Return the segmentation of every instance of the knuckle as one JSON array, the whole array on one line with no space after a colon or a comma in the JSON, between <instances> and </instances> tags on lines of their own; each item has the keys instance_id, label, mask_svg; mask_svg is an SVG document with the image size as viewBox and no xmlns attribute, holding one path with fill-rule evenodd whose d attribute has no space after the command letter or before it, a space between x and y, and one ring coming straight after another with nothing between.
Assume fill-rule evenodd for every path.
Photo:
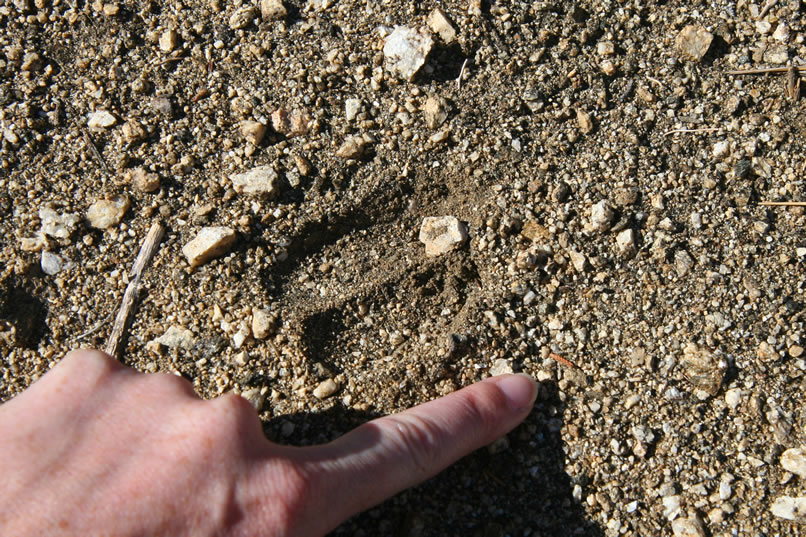
<instances>
[{"instance_id":1,"label":"knuckle","mask_svg":"<svg viewBox=\"0 0 806 537\"><path fill-rule=\"evenodd\" d=\"M245 398L233 392L229 392L209 402L218 416L218 420L223 427L234 429L241 435L253 435L259 432L262 436L262 430L257 412L253 405Z\"/></svg>"},{"instance_id":2,"label":"knuckle","mask_svg":"<svg viewBox=\"0 0 806 537\"><path fill-rule=\"evenodd\" d=\"M195 392L192 383L179 375L168 373L154 373L144 377L154 389L172 394L190 395L194 398L198 397Z\"/></svg>"},{"instance_id":3,"label":"knuckle","mask_svg":"<svg viewBox=\"0 0 806 537\"><path fill-rule=\"evenodd\" d=\"M439 459L441 448L441 437L439 427L432 422L419 416L397 417L391 416L396 447L402 454L413 472L421 475L429 473Z\"/></svg>"},{"instance_id":4,"label":"knuckle","mask_svg":"<svg viewBox=\"0 0 806 537\"><path fill-rule=\"evenodd\" d=\"M480 383L472 390L467 393L463 401L463 410L466 416L467 422L476 424L482 431L489 431L497 428L502 409L507 408L506 398L503 392L496 385L488 383Z\"/></svg>"},{"instance_id":5,"label":"knuckle","mask_svg":"<svg viewBox=\"0 0 806 537\"><path fill-rule=\"evenodd\" d=\"M67 354L62 361L63 365L68 368L77 369L85 373L94 373L101 374L121 370L123 366L106 353L96 350L80 349L82 350L73 351Z\"/></svg>"},{"instance_id":6,"label":"knuckle","mask_svg":"<svg viewBox=\"0 0 806 537\"><path fill-rule=\"evenodd\" d=\"M59 378L61 383L65 383L75 390L91 392L101 385L107 382L113 374L120 373L126 370L124 366L105 353L100 351L84 349L68 353L53 371L53 375L48 378L54 379Z\"/></svg>"}]
</instances>

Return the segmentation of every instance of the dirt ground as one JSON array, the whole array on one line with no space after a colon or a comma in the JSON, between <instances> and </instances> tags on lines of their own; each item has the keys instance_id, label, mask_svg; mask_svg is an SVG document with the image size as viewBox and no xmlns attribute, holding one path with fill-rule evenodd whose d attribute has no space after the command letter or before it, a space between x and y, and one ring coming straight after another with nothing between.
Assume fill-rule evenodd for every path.
<instances>
[{"instance_id":1,"label":"dirt ground","mask_svg":"<svg viewBox=\"0 0 806 537\"><path fill-rule=\"evenodd\" d=\"M804 101L799 85L806 38L801 2L542 2L286 0L279 15L247 2L215 0L12 0L0 8L0 402L22 391L73 347L105 345L137 252L152 222L162 221L169 230L146 276L122 361L141 370L183 374L205 398L236 390L258 406L269 439L298 446L327 441L375 416L396 412L502 371L524 371L542 382L541 395L528 421L501 441L470 456L432 480L346 522L334 535L429 536L800 535L804 525L772 514L777 499L806 495L805 477L781 467L781 453L806 444L804 321L806 247L804 207L763 203L805 201ZM400 74L384 46L398 25L419 30L433 41L424 63L411 78ZM428 256L419 236L424 217L455 216L468 237L441 255ZM182 250L204 227L228 227L236 241L194 268ZM262 165L277 173L266 193L244 191L232 177ZM438 7L456 35L429 19ZM757 75L731 71L775 68Z\"/></svg>"}]
</instances>

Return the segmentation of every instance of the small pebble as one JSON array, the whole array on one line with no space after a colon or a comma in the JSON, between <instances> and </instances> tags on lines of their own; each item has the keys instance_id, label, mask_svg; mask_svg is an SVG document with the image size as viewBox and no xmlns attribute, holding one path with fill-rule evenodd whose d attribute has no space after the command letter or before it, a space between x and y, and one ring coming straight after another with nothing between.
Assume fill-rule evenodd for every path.
<instances>
[{"instance_id":1,"label":"small pebble","mask_svg":"<svg viewBox=\"0 0 806 537\"><path fill-rule=\"evenodd\" d=\"M258 166L246 172L231 175L230 178L235 192L249 195L262 196L269 199L276 197L279 193L280 189L280 183L278 174L274 168L270 166Z\"/></svg>"},{"instance_id":2,"label":"small pebble","mask_svg":"<svg viewBox=\"0 0 806 537\"><path fill-rule=\"evenodd\" d=\"M226 227L206 227L201 229L195 238L184 246L182 251L191 267L194 268L199 266L214 258L222 255L229 251L231 246L235 243L237 236L233 229Z\"/></svg>"},{"instance_id":3,"label":"small pebble","mask_svg":"<svg viewBox=\"0 0 806 537\"><path fill-rule=\"evenodd\" d=\"M679 33L676 39L676 45L683 58L696 61L700 61L705 56L709 49L713 40L713 35L700 25L688 25Z\"/></svg>"},{"instance_id":4,"label":"small pebble","mask_svg":"<svg viewBox=\"0 0 806 537\"><path fill-rule=\"evenodd\" d=\"M90 114L88 119L87 126L91 129L96 130L113 126L118 122L114 115L104 110L100 110Z\"/></svg>"},{"instance_id":5,"label":"small pebble","mask_svg":"<svg viewBox=\"0 0 806 537\"><path fill-rule=\"evenodd\" d=\"M324 399L334 394L339 390L339 386L334 380L329 378L323 381L314 389L313 394L317 399Z\"/></svg>"},{"instance_id":6,"label":"small pebble","mask_svg":"<svg viewBox=\"0 0 806 537\"><path fill-rule=\"evenodd\" d=\"M799 448L792 448L787 450L781 455L780 462L781 466L786 470L806 480L806 448L801 447Z\"/></svg>"},{"instance_id":7,"label":"small pebble","mask_svg":"<svg viewBox=\"0 0 806 537\"><path fill-rule=\"evenodd\" d=\"M425 244L425 254L430 257L441 255L457 248L464 244L468 237L466 226L455 217L451 216L444 216L440 217L425 217L420 228L419 241Z\"/></svg>"},{"instance_id":8,"label":"small pebble","mask_svg":"<svg viewBox=\"0 0 806 537\"><path fill-rule=\"evenodd\" d=\"M95 202L87 211L87 219L90 226L97 229L107 229L115 226L119 224L131 205L128 196L120 195L110 199L102 199Z\"/></svg>"},{"instance_id":9,"label":"small pebble","mask_svg":"<svg viewBox=\"0 0 806 537\"><path fill-rule=\"evenodd\" d=\"M42 271L46 274L52 276L58 274L62 269L64 264L62 258L57 254L46 251L42 252L40 264Z\"/></svg>"},{"instance_id":10,"label":"small pebble","mask_svg":"<svg viewBox=\"0 0 806 537\"><path fill-rule=\"evenodd\" d=\"M445 43L450 43L454 41L456 37L456 30L448 17L443 10L437 7L432 10L427 20L428 26L434 33L438 34Z\"/></svg>"},{"instance_id":11,"label":"small pebble","mask_svg":"<svg viewBox=\"0 0 806 537\"><path fill-rule=\"evenodd\" d=\"M386 62L386 67L389 72L405 80L412 80L421 67L425 64L426 59L433 45L433 41L428 33L403 26L398 26L385 40L383 51Z\"/></svg>"},{"instance_id":12,"label":"small pebble","mask_svg":"<svg viewBox=\"0 0 806 537\"><path fill-rule=\"evenodd\" d=\"M262 19L268 21L281 19L287 16L287 9L284 5L282 0L260 0L260 8Z\"/></svg>"},{"instance_id":13,"label":"small pebble","mask_svg":"<svg viewBox=\"0 0 806 537\"><path fill-rule=\"evenodd\" d=\"M783 496L776 499L770 508L771 512L774 516L799 523L806 523L806 497L797 497Z\"/></svg>"}]
</instances>

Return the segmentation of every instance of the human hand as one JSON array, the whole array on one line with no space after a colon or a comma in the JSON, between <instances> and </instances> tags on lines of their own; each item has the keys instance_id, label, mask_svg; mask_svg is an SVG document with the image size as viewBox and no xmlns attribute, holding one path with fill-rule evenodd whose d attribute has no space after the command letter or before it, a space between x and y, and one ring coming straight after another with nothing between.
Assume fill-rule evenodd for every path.
<instances>
[{"instance_id":1,"label":"human hand","mask_svg":"<svg viewBox=\"0 0 806 537\"><path fill-rule=\"evenodd\" d=\"M188 381L170 374L140 374L98 351L75 350L27 390L0 408L0 535L229 536L320 536L353 514L431 476L474 449L486 445L515 427L528 415L536 395L536 384L523 376L494 377L407 411L367 423L324 446L299 448L276 445L265 439L255 409L242 397L230 393L208 402L197 397Z\"/></svg>"}]
</instances>

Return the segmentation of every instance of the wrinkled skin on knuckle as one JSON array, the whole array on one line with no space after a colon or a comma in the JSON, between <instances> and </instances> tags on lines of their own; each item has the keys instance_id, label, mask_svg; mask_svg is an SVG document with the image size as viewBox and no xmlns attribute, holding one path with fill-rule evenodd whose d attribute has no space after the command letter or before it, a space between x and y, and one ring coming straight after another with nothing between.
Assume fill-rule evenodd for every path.
<instances>
[{"instance_id":1,"label":"wrinkled skin on knuckle","mask_svg":"<svg viewBox=\"0 0 806 537\"><path fill-rule=\"evenodd\" d=\"M65 356L54 370L60 377L60 381L71 383L78 389L92 390L99 384L108 380L112 376L125 370L124 366L104 353L92 350L81 350L72 352Z\"/></svg>"},{"instance_id":2,"label":"wrinkled skin on knuckle","mask_svg":"<svg viewBox=\"0 0 806 537\"><path fill-rule=\"evenodd\" d=\"M441 448L442 435L440 429L433 421L416 416L393 416L389 417L393 431L391 447L400 453L413 474L424 478L430 475L438 461Z\"/></svg>"},{"instance_id":3,"label":"wrinkled skin on knuckle","mask_svg":"<svg viewBox=\"0 0 806 537\"><path fill-rule=\"evenodd\" d=\"M254 407L244 398L234 393L227 393L215 399L203 402L201 406L198 421L202 431L227 445L228 449L237 450L244 456L255 456L261 453L266 448L267 442L263 433L260 420Z\"/></svg>"},{"instance_id":4,"label":"wrinkled skin on knuckle","mask_svg":"<svg viewBox=\"0 0 806 537\"><path fill-rule=\"evenodd\" d=\"M195 391L191 382L181 376L169 373L154 373L140 377L143 382L147 384L148 388L159 394L175 397L189 398L195 400L199 399Z\"/></svg>"}]
</instances>

